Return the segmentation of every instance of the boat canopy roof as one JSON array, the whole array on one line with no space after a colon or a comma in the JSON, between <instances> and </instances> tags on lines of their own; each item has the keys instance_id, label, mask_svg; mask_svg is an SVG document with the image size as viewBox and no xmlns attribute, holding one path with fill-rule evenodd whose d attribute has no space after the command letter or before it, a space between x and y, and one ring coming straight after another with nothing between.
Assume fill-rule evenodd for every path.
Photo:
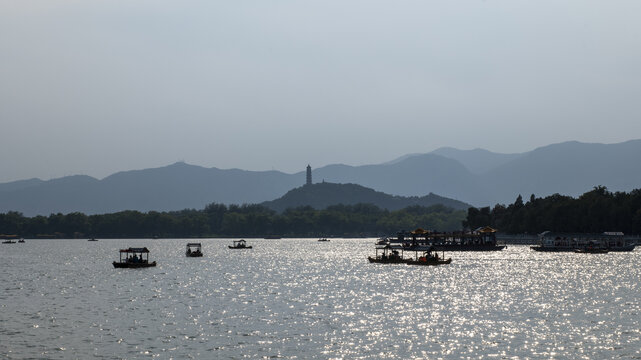
<instances>
[{"instance_id":1,"label":"boat canopy roof","mask_svg":"<svg viewBox=\"0 0 641 360\"><path fill-rule=\"evenodd\" d=\"M120 249L120 253L149 253L149 251L146 247L142 248L131 248L131 247L127 249Z\"/></svg>"},{"instance_id":2,"label":"boat canopy roof","mask_svg":"<svg viewBox=\"0 0 641 360\"><path fill-rule=\"evenodd\" d=\"M201 243L189 243L188 242L187 247L201 247Z\"/></svg>"},{"instance_id":3,"label":"boat canopy roof","mask_svg":"<svg viewBox=\"0 0 641 360\"><path fill-rule=\"evenodd\" d=\"M239 240L234 240L233 243L235 244L239 243L238 244L242 243L246 243L247 242L243 239Z\"/></svg>"},{"instance_id":4,"label":"boat canopy roof","mask_svg":"<svg viewBox=\"0 0 641 360\"><path fill-rule=\"evenodd\" d=\"M489 226L485 226L476 229L475 232L480 233L496 233L497 231L497 229L495 229Z\"/></svg>"}]
</instances>

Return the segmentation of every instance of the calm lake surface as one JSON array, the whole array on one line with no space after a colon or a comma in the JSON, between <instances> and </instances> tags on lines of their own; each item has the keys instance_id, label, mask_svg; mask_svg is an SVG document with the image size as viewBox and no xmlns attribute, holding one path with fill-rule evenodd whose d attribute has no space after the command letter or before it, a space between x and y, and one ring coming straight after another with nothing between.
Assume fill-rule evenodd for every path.
<instances>
[{"instance_id":1,"label":"calm lake surface","mask_svg":"<svg viewBox=\"0 0 641 360\"><path fill-rule=\"evenodd\" d=\"M0 244L0 359L148 359L278 358L297 359L527 358L641 359L641 252L600 254L538 253L525 246L511 246L500 252L449 252L452 264L435 267L369 264L366 257L374 254L374 239L333 239L325 244L314 239L248 240L253 250L228 250L231 240L202 239L204 258L185 258L185 243L195 240L178 239L102 240L93 243L85 240L28 240L23 244ZM142 269L114 269L111 262L118 259L118 248L147 246L158 267Z\"/></svg>"}]
</instances>

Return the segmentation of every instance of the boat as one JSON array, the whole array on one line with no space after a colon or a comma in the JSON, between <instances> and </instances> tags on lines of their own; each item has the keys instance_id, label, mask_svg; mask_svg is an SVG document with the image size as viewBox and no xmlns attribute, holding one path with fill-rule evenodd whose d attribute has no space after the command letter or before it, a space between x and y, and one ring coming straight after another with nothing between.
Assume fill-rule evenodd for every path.
<instances>
[{"instance_id":1,"label":"boat","mask_svg":"<svg viewBox=\"0 0 641 360\"><path fill-rule=\"evenodd\" d=\"M396 264L405 263L409 260L403 257L403 250L404 252L403 246L386 244L387 245L380 245L376 246L376 250L375 257L368 257L368 261L371 263Z\"/></svg>"},{"instance_id":2,"label":"boat","mask_svg":"<svg viewBox=\"0 0 641 360\"><path fill-rule=\"evenodd\" d=\"M450 264L452 260L451 258L439 257L437 252L432 253L432 249L428 248L424 250L422 248L422 254L419 258L417 251L417 257L413 260L408 260L407 263L409 265L421 265L425 266L434 265L432 266L439 265Z\"/></svg>"},{"instance_id":3,"label":"boat","mask_svg":"<svg viewBox=\"0 0 641 360\"><path fill-rule=\"evenodd\" d=\"M97 239L93 238L89 239L86 241L99 241Z\"/></svg>"},{"instance_id":4,"label":"boat","mask_svg":"<svg viewBox=\"0 0 641 360\"><path fill-rule=\"evenodd\" d=\"M585 248L589 246L596 248L607 249L608 251L621 252L633 251L637 242L633 239L627 239L622 232L585 233L559 233L548 231L539 234L539 244L530 247L533 251L548 252L574 252Z\"/></svg>"},{"instance_id":5,"label":"boat","mask_svg":"<svg viewBox=\"0 0 641 360\"><path fill-rule=\"evenodd\" d=\"M0 234L0 239L3 239L2 244L15 244L18 238L18 235L12 234Z\"/></svg>"},{"instance_id":6,"label":"boat","mask_svg":"<svg viewBox=\"0 0 641 360\"><path fill-rule=\"evenodd\" d=\"M316 241L320 242L329 242L330 240L326 238L321 238Z\"/></svg>"},{"instance_id":7,"label":"boat","mask_svg":"<svg viewBox=\"0 0 641 360\"><path fill-rule=\"evenodd\" d=\"M201 243L188 243L186 246L186 256L189 257L202 257L203 255L202 251L201 250Z\"/></svg>"},{"instance_id":8,"label":"boat","mask_svg":"<svg viewBox=\"0 0 641 360\"><path fill-rule=\"evenodd\" d=\"M126 249L120 249L119 254L120 254L120 258L118 262L114 261L112 265L116 268L133 268L156 267L156 261L150 262L148 261L149 251L146 247L142 248L131 248Z\"/></svg>"},{"instance_id":9,"label":"boat","mask_svg":"<svg viewBox=\"0 0 641 360\"><path fill-rule=\"evenodd\" d=\"M25 243L25 239L24 238L20 238L22 239L18 240L18 243Z\"/></svg>"},{"instance_id":10,"label":"boat","mask_svg":"<svg viewBox=\"0 0 641 360\"><path fill-rule=\"evenodd\" d=\"M233 241L233 245L228 246L230 250L231 249L252 249L252 246L248 246L247 247L246 242L244 239L240 239L242 240Z\"/></svg>"},{"instance_id":11,"label":"boat","mask_svg":"<svg viewBox=\"0 0 641 360\"><path fill-rule=\"evenodd\" d=\"M379 239L378 244L388 243L391 244L399 244L405 248L411 250L416 247L430 247L435 251L499 251L505 249L507 245L497 243L496 236L497 230L487 226L472 231L440 232L432 231L419 228L410 232L403 231L398 233L396 238L390 237Z\"/></svg>"}]
</instances>

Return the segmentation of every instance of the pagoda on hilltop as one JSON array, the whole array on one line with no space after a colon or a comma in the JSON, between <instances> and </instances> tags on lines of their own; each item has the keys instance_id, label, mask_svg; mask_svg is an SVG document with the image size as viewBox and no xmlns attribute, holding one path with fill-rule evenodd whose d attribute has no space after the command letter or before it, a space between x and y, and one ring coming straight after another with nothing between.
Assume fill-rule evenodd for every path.
<instances>
[{"instance_id":1,"label":"pagoda on hilltop","mask_svg":"<svg viewBox=\"0 0 641 360\"><path fill-rule=\"evenodd\" d=\"M306 185L311 185L312 183L312 170L310 165L308 164L306 171Z\"/></svg>"}]
</instances>

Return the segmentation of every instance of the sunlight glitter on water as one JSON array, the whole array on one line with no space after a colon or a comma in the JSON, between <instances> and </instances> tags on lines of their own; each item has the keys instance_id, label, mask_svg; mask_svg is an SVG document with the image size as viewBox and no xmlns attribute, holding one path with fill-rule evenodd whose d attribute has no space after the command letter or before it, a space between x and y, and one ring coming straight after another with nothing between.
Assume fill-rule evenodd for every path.
<instances>
[{"instance_id":1,"label":"sunlight glitter on water","mask_svg":"<svg viewBox=\"0 0 641 360\"><path fill-rule=\"evenodd\" d=\"M453 264L438 267L368 264L366 257L372 254L374 239L336 239L324 244L311 239L250 240L253 250L227 250L228 240L202 239L204 258L184 258L184 240L104 240L94 243L69 240L31 241L19 248L2 249L2 280L0 327L0 354L9 359L32 358L100 358L235 358L243 357L389 359L428 358L639 358L641 346L639 252L601 254L539 254L524 246L512 246L502 252L476 253L447 253ZM120 247L147 246L158 267L145 269L114 269L111 265Z\"/></svg>"}]
</instances>

